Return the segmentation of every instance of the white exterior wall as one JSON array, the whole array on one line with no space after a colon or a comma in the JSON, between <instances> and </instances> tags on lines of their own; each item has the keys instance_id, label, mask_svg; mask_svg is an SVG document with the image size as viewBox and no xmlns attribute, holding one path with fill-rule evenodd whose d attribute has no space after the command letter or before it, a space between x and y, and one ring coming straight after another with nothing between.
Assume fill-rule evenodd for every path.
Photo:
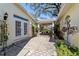
<instances>
[{"instance_id":1,"label":"white exterior wall","mask_svg":"<svg viewBox=\"0 0 79 59\"><path fill-rule=\"evenodd\" d=\"M8 20L7 18L8 22L8 28L9 36L8 45L9 45L17 41L24 39L26 37L31 37L32 35L31 29L32 30L31 28L30 19L21 11L19 9L16 5L7 3L3 3L5 4L0 4L0 16L3 17L3 15L6 11L8 14ZM21 31L21 35L17 36L15 34L15 22L16 20L21 21L21 28L22 26ZM14 14L18 15L24 18L28 19L28 21L25 21L18 18L13 17ZM27 24L27 33L28 34L24 35L24 27L23 23L26 22Z\"/></svg>"},{"instance_id":2,"label":"white exterior wall","mask_svg":"<svg viewBox=\"0 0 79 59\"><path fill-rule=\"evenodd\" d=\"M64 26L66 26L65 21L65 17L68 15L70 15L71 24L70 22L71 26L77 26L79 30L79 12L78 14L79 10L79 4L74 4L70 10L68 10L68 11L62 18L60 24L61 24L61 28ZM79 47L79 31L76 33L72 33L74 34L69 35L69 42L73 45ZM65 40L66 38L67 40L66 36L65 34ZM68 33L64 33L66 34Z\"/></svg>"}]
</instances>

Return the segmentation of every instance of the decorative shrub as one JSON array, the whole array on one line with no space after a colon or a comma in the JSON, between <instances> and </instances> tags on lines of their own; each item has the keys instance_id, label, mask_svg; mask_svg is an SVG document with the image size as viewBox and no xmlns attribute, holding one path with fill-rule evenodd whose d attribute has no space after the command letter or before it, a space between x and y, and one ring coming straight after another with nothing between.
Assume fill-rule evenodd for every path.
<instances>
[{"instance_id":1,"label":"decorative shrub","mask_svg":"<svg viewBox=\"0 0 79 59\"><path fill-rule=\"evenodd\" d=\"M58 41L57 41L55 45L57 49L57 52L58 56L78 56L79 54L79 49L76 47L72 47L65 44L64 40L60 40Z\"/></svg>"},{"instance_id":2,"label":"decorative shrub","mask_svg":"<svg viewBox=\"0 0 79 59\"><path fill-rule=\"evenodd\" d=\"M7 21L1 20L0 23L1 21L0 28L0 45L4 44L4 42L7 42L9 33L8 34L8 30ZM6 45L6 44L5 43L5 45Z\"/></svg>"},{"instance_id":3,"label":"decorative shrub","mask_svg":"<svg viewBox=\"0 0 79 59\"><path fill-rule=\"evenodd\" d=\"M32 26L32 35L35 36L37 35L37 24L33 23Z\"/></svg>"},{"instance_id":4,"label":"decorative shrub","mask_svg":"<svg viewBox=\"0 0 79 59\"><path fill-rule=\"evenodd\" d=\"M64 39L63 37L63 33L64 34L62 30L60 30L60 23L55 23L54 28L54 32L56 36L60 39Z\"/></svg>"},{"instance_id":5,"label":"decorative shrub","mask_svg":"<svg viewBox=\"0 0 79 59\"><path fill-rule=\"evenodd\" d=\"M47 29L43 29L42 32L42 34L50 34L51 30Z\"/></svg>"}]
</instances>

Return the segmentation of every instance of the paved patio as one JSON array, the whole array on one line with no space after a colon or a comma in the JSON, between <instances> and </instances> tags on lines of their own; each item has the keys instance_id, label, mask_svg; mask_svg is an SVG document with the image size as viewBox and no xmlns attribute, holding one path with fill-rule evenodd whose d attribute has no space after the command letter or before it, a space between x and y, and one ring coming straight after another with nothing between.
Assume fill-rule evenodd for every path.
<instances>
[{"instance_id":1,"label":"paved patio","mask_svg":"<svg viewBox=\"0 0 79 59\"><path fill-rule=\"evenodd\" d=\"M28 44L25 45L25 46L18 55L19 56L56 56L57 54L56 55L56 50L54 44L54 42L49 42L50 37L46 35L38 35L38 36L31 39L28 43Z\"/></svg>"}]
</instances>

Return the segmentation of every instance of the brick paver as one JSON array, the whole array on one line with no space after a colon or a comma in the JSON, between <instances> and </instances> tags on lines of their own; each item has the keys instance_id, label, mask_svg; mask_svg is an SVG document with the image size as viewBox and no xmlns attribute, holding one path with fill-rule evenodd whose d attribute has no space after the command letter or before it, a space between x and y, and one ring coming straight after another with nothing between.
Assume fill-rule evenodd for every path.
<instances>
[{"instance_id":1,"label":"brick paver","mask_svg":"<svg viewBox=\"0 0 79 59\"><path fill-rule=\"evenodd\" d=\"M56 54L56 49L55 49L54 42L49 42L50 37L46 35L39 35L37 37L32 38L31 40L28 42L28 44L25 45L25 47L22 49L21 53L18 54L19 55L25 54L26 56L56 56L57 54ZM26 50L24 52L22 52L23 50ZM25 52L26 51L26 52Z\"/></svg>"}]
</instances>

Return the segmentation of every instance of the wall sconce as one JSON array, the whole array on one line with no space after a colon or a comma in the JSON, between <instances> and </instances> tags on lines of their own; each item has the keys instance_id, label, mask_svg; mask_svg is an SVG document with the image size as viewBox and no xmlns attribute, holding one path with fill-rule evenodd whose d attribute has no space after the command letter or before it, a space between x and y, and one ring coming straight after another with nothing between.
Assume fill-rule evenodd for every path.
<instances>
[{"instance_id":1,"label":"wall sconce","mask_svg":"<svg viewBox=\"0 0 79 59\"><path fill-rule=\"evenodd\" d=\"M7 20L8 16L8 15L7 11L4 15L4 20Z\"/></svg>"}]
</instances>

